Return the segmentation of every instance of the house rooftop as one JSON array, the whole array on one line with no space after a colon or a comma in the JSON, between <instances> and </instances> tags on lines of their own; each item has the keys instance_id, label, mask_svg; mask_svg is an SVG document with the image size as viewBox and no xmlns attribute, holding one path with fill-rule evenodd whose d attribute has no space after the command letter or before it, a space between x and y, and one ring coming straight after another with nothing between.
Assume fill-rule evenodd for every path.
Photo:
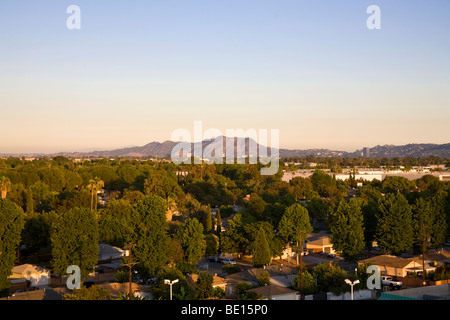
<instances>
[{"instance_id":1,"label":"house rooftop","mask_svg":"<svg viewBox=\"0 0 450 320\"><path fill-rule=\"evenodd\" d=\"M21 265L20 265L13 267L12 272L14 274L24 274L43 273L50 272L51 270L38 266L30 264L23 264Z\"/></svg>"},{"instance_id":2,"label":"house rooftop","mask_svg":"<svg viewBox=\"0 0 450 320\"><path fill-rule=\"evenodd\" d=\"M412 262L418 262L417 258L403 258L391 255L382 255L360 260L360 264L362 262L369 262L375 265L382 266L386 266L398 268L404 268L410 264ZM426 263L425 264L426 268L427 268L431 267ZM409 268L410 270L415 269L413 268ZM421 260L420 263L422 263Z\"/></svg>"},{"instance_id":3,"label":"house rooftop","mask_svg":"<svg viewBox=\"0 0 450 320\"><path fill-rule=\"evenodd\" d=\"M298 292L296 291L288 288L275 285L271 284L272 285L268 285L260 287L247 290L245 291L250 292L254 292L264 297L268 297L282 295L291 294L295 294Z\"/></svg>"}]
</instances>

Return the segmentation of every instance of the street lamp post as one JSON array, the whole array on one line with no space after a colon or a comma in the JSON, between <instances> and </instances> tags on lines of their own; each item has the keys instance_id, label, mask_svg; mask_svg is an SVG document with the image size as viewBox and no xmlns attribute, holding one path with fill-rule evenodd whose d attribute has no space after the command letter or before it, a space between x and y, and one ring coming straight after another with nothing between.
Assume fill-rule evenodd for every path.
<instances>
[{"instance_id":1,"label":"street lamp post","mask_svg":"<svg viewBox=\"0 0 450 320\"><path fill-rule=\"evenodd\" d=\"M166 280L165 278L164 283L169 285L170 287L170 300L172 300L172 285L178 282L179 280L180 279L176 279L172 281L171 281L167 279Z\"/></svg>"},{"instance_id":2,"label":"street lamp post","mask_svg":"<svg viewBox=\"0 0 450 320\"><path fill-rule=\"evenodd\" d=\"M348 279L345 279L345 282L351 286L351 300L353 300L353 289L354 285L358 284L361 282L358 280L356 280L353 282Z\"/></svg>"}]
</instances>

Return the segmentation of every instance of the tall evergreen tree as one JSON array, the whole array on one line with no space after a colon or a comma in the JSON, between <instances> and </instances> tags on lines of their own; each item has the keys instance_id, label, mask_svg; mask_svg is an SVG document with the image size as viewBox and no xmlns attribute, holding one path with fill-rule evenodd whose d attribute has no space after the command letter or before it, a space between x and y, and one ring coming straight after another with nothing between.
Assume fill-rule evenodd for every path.
<instances>
[{"instance_id":1,"label":"tall evergreen tree","mask_svg":"<svg viewBox=\"0 0 450 320\"><path fill-rule=\"evenodd\" d=\"M220 208L217 213L216 224L216 233L219 238L219 240L220 240L222 225L220 210Z\"/></svg>"},{"instance_id":2,"label":"tall evergreen tree","mask_svg":"<svg viewBox=\"0 0 450 320\"><path fill-rule=\"evenodd\" d=\"M450 215L450 208L446 210L446 192L438 191L429 201L433 218L431 230L431 247L437 248L441 246L446 242L446 235L448 226L447 215Z\"/></svg>"},{"instance_id":3,"label":"tall evergreen tree","mask_svg":"<svg viewBox=\"0 0 450 320\"><path fill-rule=\"evenodd\" d=\"M17 249L21 241L21 233L24 227L25 221L23 210L20 208L13 202L8 199L0 199L0 292L8 288L10 284L9 279L8 280L17 257Z\"/></svg>"},{"instance_id":4,"label":"tall evergreen tree","mask_svg":"<svg viewBox=\"0 0 450 320\"><path fill-rule=\"evenodd\" d=\"M378 204L377 219L378 222L377 227L376 239L379 245L385 252L389 253L398 254L406 251L412 248L414 238L412 222L412 214L411 207L405 197L399 192L395 193L388 193L384 198L380 199Z\"/></svg>"},{"instance_id":5,"label":"tall evergreen tree","mask_svg":"<svg viewBox=\"0 0 450 320\"><path fill-rule=\"evenodd\" d=\"M425 250L429 246L429 242L431 237L433 218L433 214L432 209L429 202L422 198L417 198L412 208L413 215L414 237L414 242L420 249L420 251Z\"/></svg>"},{"instance_id":6,"label":"tall evergreen tree","mask_svg":"<svg viewBox=\"0 0 450 320\"><path fill-rule=\"evenodd\" d=\"M212 232L212 216L210 204L208 204L206 212L205 228L205 232L208 233Z\"/></svg>"},{"instance_id":7,"label":"tall evergreen tree","mask_svg":"<svg viewBox=\"0 0 450 320\"><path fill-rule=\"evenodd\" d=\"M261 266L270 264L271 260L271 252L269 244L267 240L266 235L263 229L262 229L257 232L253 245L253 250L252 255L253 263L254 267L261 267Z\"/></svg>"},{"instance_id":8,"label":"tall evergreen tree","mask_svg":"<svg viewBox=\"0 0 450 320\"><path fill-rule=\"evenodd\" d=\"M363 216L358 201L355 199L351 199L347 202L345 199L341 199L336 209L332 212L331 217L330 229L331 233L331 241L335 250L342 253L342 254L347 261L351 261L355 259L358 254L364 249L364 237Z\"/></svg>"}]
</instances>

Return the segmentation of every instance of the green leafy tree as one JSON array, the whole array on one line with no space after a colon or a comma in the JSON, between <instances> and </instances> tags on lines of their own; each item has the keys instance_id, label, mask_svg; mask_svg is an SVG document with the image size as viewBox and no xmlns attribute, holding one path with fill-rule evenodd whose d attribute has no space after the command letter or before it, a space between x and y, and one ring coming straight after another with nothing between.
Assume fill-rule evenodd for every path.
<instances>
[{"instance_id":1,"label":"green leafy tree","mask_svg":"<svg viewBox=\"0 0 450 320\"><path fill-rule=\"evenodd\" d=\"M29 187L26 192L26 213L28 214L32 214L30 213L34 212L34 203L33 194L31 188Z\"/></svg>"},{"instance_id":2,"label":"green leafy tree","mask_svg":"<svg viewBox=\"0 0 450 320\"><path fill-rule=\"evenodd\" d=\"M330 224L331 240L334 249L342 254L347 261L351 261L355 260L357 255L364 249L364 237L363 216L358 201L355 199L351 199L347 202L345 199L341 199L336 209L331 213Z\"/></svg>"},{"instance_id":3,"label":"green leafy tree","mask_svg":"<svg viewBox=\"0 0 450 320\"><path fill-rule=\"evenodd\" d=\"M386 194L387 193L394 193L399 192L405 195L414 189L416 185L415 185L414 181L408 180L407 178L399 176L386 176L382 183L382 187Z\"/></svg>"},{"instance_id":4,"label":"green leafy tree","mask_svg":"<svg viewBox=\"0 0 450 320\"><path fill-rule=\"evenodd\" d=\"M107 206L99 211L99 225L100 239L105 242L117 246L122 247L131 240L135 226L138 222L137 218L137 214L134 207L129 201L122 199L114 199L107 204Z\"/></svg>"},{"instance_id":5,"label":"green leafy tree","mask_svg":"<svg viewBox=\"0 0 450 320\"><path fill-rule=\"evenodd\" d=\"M338 189L335 178L334 178L325 172L321 170L316 170L310 178L314 191L318 192L320 196L325 197L336 197L341 195L341 191Z\"/></svg>"},{"instance_id":6,"label":"green leafy tree","mask_svg":"<svg viewBox=\"0 0 450 320\"><path fill-rule=\"evenodd\" d=\"M214 294L213 283L214 279L214 275L210 273L206 272L200 272L197 279L196 284L196 294L199 299L206 299L212 297Z\"/></svg>"},{"instance_id":7,"label":"green leafy tree","mask_svg":"<svg viewBox=\"0 0 450 320\"><path fill-rule=\"evenodd\" d=\"M38 172L41 181L47 185L48 185L51 191L60 192L62 191L65 185L65 177L64 173L60 168L56 166L54 166L50 167L40 168Z\"/></svg>"},{"instance_id":8,"label":"green leafy tree","mask_svg":"<svg viewBox=\"0 0 450 320\"><path fill-rule=\"evenodd\" d=\"M144 193L157 195L163 198L173 197L177 197L184 193L178 184L177 179L174 173L161 168L151 168L147 174L147 178L144 183Z\"/></svg>"},{"instance_id":9,"label":"green leafy tree","mask_svg":"<svg viewBox=\"0 0 450 320\"><path fill-rule=\"evenodd\" d=\"M302 278L298 272L294 280L291 285L296 290L301 290L301 281L303 281L303 291L305 295L309 295L317 293L318 289L314 279L311 273L306 270L304 271L303 271Z\"/></svg>"},{"instance_id":10,"label":"green leafy tree","mask_svg":"<svg viewBox=\"0 0 450 320\"><path fill-rule=\"evenodd\" d=\"M378 245L386 252L396 254L409 250L412 246L414 242L412 212L411 207L405 197L398 191L396 194L392 193L387 194L385 198L380 199L378 204L377 221L378 220L376 238Z\"/></svg>"},{"instance_id":11,"label":"green leafy tree","mask_svg":"<svg viewBox=\"0 0 450 320\"><path fill-rule=\"evenodd\" d=\"M219 239L216 235L212 234L206 234L205 237L206 246L205 250L205 254L210 256L215 255L217 254L218 250L219 243Z\"/></svg>"},{"instance_id":12,"label":"green leafy tree","mask_svg":"<svg viewBox=\"0 0 450 320\"><path fill-rule=\"evenodd\" d=\"M279 232L282 237L287 241L292 243L296 243L297 252L301 252L308 233L312 232L312 227L310 221L309 215L307 209L303 206L299 204L294 204L288 207L287 207L279 225ZM297 256L297 264L299 264L298 257L298 253Z\"/></svg>"},{"instance_id":13,"label":"green leafy tree","mask_svg":"<svg viewBox=\"0 0 450 320\"><path fill-rule=\"evenodd\" d=\"M139 263L137 267L145 276L153 276L159 268L169 262L169 258L167 254L167 250L169 241L168 226L166 219L166 208L164 199L158 196L150 194L143 197L135 206L138 222L135 226L134 239L132 240L136 245L133 249L133 255Z\"/></svg>"},{"instance_id":14,"label":"green leafy tree","mask_svg":"<svg viewBox=\"0 0 450 320\"><path fill-rule=\"evenodd\" d=\"M248 247L246 251L250 252L253 250L256 237L258 233L262 230L265 232L265 236L269 245L270 249L270 254L272 257L276 256L280 256L285 244L285 243L281 238L277 236L273 226L269 222L263 221L258 221L256 222L248 223L244 225L244 236L248 241Z\"/></svg>"},{"instance_id":15,"label":"green leafy tree","mask_svg":"<svg viewBox=\"0 0 450 320\"><path fill-rule=\"evenodd\" d=\"M257 300L262 299L262 297L256 293L251 291L249 292L246 291L253 288L253 287L250 283L246 282L243 281L236 284L235 288L235 292L239 300Z\"/></svg>"},{"instance_id":16,"label":"green leafy tree","mask_svg":"<svg viewBox=\"0 0 450 320\"><path fill-rule=\"evenodd\" d=\"M167 249L167 255L169 259L169 263L172 265L173 264L177 264L183 261L184 255L183 249L180 240L176 238L171 238L169 241Z\"/></svg>"},{"instance_id":17,"label":"green leafy tree","mask_svg":"<svg viewBox=\"0 0 450 320\"><path fill-rule=\"evenodd\" d=\"M296 200L305 199L309 193L313 191L313 185L310 179L308 179L301 177L295 177L289 181L290 184L293 188L293 192L295 196Z\"/></svg>"},{"instance_id":18,"label":"green leafy tree","mask_svg":"<svg viewBox=\"0 0 450 320\"><path fill-rule=\"evenodd\" d=\"M329 212L329 207L327 203L319 197L314 197L314 196L309 200L308 201L308 212L311 217L314 221L324 221L328 218Z\"/></svg>"},{"instance_id":19,"label":"green leafy tree","mask_svg":"<svg viewBox=\"0 0 450 320\"><path fill-rule=\"evenodd\" d=\"M253 245L253 250L252 255L253 263L254 267L260 267L264 265L269 265L271 261L271 254L270 247L263 229L262 229L257 232Z\"/></svg>"},{"instance_id":20,"label":"green leafy tree","mask_svg":"<svg viewBox=\"0 0 450 320\"><path fill-rule=\"evenodd\" d=\"M257 277L257 281L259 286L270 285L271 283L270 275L268 271L266 270L262 270L262 271L258 273Z\"/></svg>"},{"instance_id":21,"label":"green leafy tree","mask_svg":"<svg viewBox=\"0 0 450 320\"><path fill-rule=\"evenodd\" d=\"M205 250L205 242L203 232L203 225L195 218L188 218L180 227L176 235L176 236L180 241L185 255L185 259L188 263L193 264L197 264L204 254Z\"/></svg>"},{"instance_id":22,"label":"green leafy tree","mask_svg":"<svg viewBox=\"0 0 450 320\"><path fill-rule=\"evenodd\" d=\"M23 210L14 203L8 199L1 199L0 202L0 291L9 288L10 283L8 277L11 275L11 271L17 258L17 249L21 241L21 233L24 227L25 221Z\"/></svg>"},{"instance_id":23,"label":"green leafy tree","mask_svg":"<svg viewBox=\"0 0 450 320\"><path fill-rule=\"evenodd\" d=\"M317 287L318 292L331 292L338 295L349 290L348 286L345 282L345 279L350 277L349 276L346 271L341 268L335 264L325 263L321 263L314 267L312 276L316 279Z\"/></svg>"},{"instance_id":24,"label":"green leafy tree","mask_svg":"<svg viewBox=\"0 0 450 320\"><path fill-rule=\"evenodd\" d=\"M25 221L25 226L22 233L22 241L26 248L25 250L28 255L32 255L36 254L41 255L51 255L51 238L50 240L51 227L54 220L55 222L59 215L52 211L53 212L46 212L40 213L34 212L30 214L27 214Z\"/></svg>"},{"instance_id":25,"label":"green leafy tree","mask_svg":"<svg viewBox=\"0 0 450 320\"><path fill-rule=\"evenodd\" d=\"M174 300L191 300L195 299L195 291L189 284L186 278L183 273L179 270L174 268L162 268L157 271L157 283L153 286L152 293L154 300L168 300L170 297L170 287L166 284L164 282L165 279L172 281L178 279L179 281L172 286L172 292Z\"/></svg>"},{"instance_id":26,"label":"green leafy tree","mask_svg":"<svg viewBox=\"0 0 450 320\"><path fill-rule=\"evenodd\" d=\"M223 252L232 253L236 253L240 254L244 253L248 245L249 241L245 236L244 223L242 220L242 213L237 213L233 218L228 221L228 228L222 233L221 250Z\"/></svg>"},{"instance_id":27,"label":"green leafy tree","mask_svg":"<svg viewBox=\"0 0 450 320\"><path fill-rule=\"evenodd\" d=\"M266 205L267 207L267 202L258 195L256 193L252 193L248 205L248 209L251 214L258 219L262 220L265 219L265 214L264 216Z\"/></svg>"},{"instance_id":28,"label":"green leafy tree","mask_svg":"<svg viewBox=\"0 0 450 320\"><path fill-rule=\"evenodd\" d=\"M99 250L98 243L99 236L98 229L98 223L96 219L95 213L91 210L84 208L74 208L59 216L53 223L51 232L52 252L53 259L52 262L53 269L56 274L65 275L67 268L71 265L77 265L81 270L81 278L87 277L94 269L95 264L97 263Z\"/></svg>"}]
</instances>

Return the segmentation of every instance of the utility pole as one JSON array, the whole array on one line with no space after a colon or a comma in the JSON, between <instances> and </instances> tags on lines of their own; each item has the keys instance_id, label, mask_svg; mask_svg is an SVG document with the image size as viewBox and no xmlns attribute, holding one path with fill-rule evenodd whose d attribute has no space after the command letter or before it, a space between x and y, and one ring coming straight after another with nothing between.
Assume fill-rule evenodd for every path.
<instances>
[{"instance_id":1,"label":"utility pole","mask_svg":"<svg viewBox=\"0 0 450 320\"><path fill-rule=\"evenodd\" d=\"M425 253L427 244L426 243L428 240L428 238L425 230L429 227L428 226L422 225L422 230L423 234L422 241L422 268L423 273L422 277L423 279L422 283L425 287L426 285L426 277L425 258Z\"/></svg>"},{"instance_id":2,"label":"utility pole","mask_svg":"<svg viewBox=\"0 0 450 320\"><path fill-rule=\"evenodd\" d=\"M129 243L124 246L127 248L128 255L127 253L127 261L129 261L125 264L122 265L130 267L129 268L129 300L131 300L133 299L132 290L132 266L138 263L132 258L132 256L131 249L137 245Z\"/></svg>"},{"instance_id":3,"label":"utility pole","mask_svg":"<svg viewBox=\"0 0 450 320\"><path fill-rule=\"evenodd\" d=\"M301 300L304 300L305 298L303 291L303 258L302 260L303 255L303 251L302 236L302 232L300 229L300 287L301 291L300 292L300 296Z\"/></svg>"}]
</instances>

